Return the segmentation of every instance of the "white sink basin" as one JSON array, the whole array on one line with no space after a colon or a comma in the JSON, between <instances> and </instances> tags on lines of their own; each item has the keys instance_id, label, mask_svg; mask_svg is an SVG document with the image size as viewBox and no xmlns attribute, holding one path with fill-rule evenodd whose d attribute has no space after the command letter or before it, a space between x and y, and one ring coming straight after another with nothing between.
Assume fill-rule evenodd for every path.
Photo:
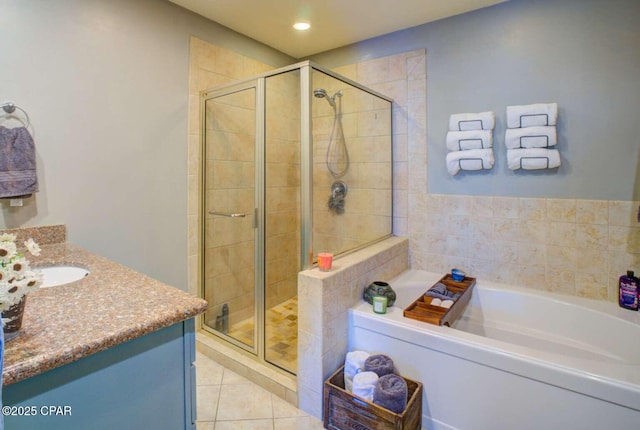
<instances>
[{"instance_id":1,"label":"white sink basin","mask_svg":"<svg viewBox=\"0 0 640 430\"><path fill-rule=\"evenodd\" d=\"M40 287L45 288L63 285L80 280L85 277L90 273L88 270L81 267L64 265L66 266L60 266L42 267L34 268L34 271L38 271L42 273L43 277L43 281Z\"/></svg>"}]
</instances>

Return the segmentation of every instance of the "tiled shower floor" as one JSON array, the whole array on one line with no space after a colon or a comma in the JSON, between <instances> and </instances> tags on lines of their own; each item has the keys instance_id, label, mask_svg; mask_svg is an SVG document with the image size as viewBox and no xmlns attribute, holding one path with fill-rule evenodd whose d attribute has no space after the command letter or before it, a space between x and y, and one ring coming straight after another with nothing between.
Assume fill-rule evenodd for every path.
<instances>
[{"instance_id":1,"label":"tiled shower floor","mask_svg":"<svg viewBox=\"0 0 640 430\"><path fill-rule=\"evenodd\" d=\"M296 374L297 368L297 296L296 296L267 310L265 316L265 333L266 343L265 356L266 360ZM252 317L230 326L228 335L247 344L251 344L253 340L254 322Z\"/></svg>"}]
</instances>

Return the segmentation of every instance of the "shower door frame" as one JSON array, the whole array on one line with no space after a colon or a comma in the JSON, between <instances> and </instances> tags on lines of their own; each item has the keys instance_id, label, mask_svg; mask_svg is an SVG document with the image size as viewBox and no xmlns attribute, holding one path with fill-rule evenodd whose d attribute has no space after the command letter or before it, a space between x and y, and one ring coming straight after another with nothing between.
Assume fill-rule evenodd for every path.
<instances>
[{"instance_id":1,"label":"shower door frame","mask_svg":"<svg viewBox=\"0 0 640 430\"><path fill-rule=\"evenodd\" d=\"M256 94L255 105L256 109L255 170L255 208L254 213L255 245L255 312L254 347L252 348L233 338L208 327L203 321L201 325L205 330L254 355L263 363L286 372L291 372L265 359L265 252L265 177L266 165L265 161L266 139L265 121L266 115L266 78L296 70L300 71L300 186L301 206L299 272L310 268L314 265L313 242L313 171L312 148L313 140L311 98L312 90L312 71L316 70L361 90L391 103L391 133L393 137L393 99L341 75L310 61L304 61L215 87L200 92L201 142L201 163L202 173L200 177L201 197L201 227L203 234L206 218L204 175L206 162L205 155L206 127L206 100L243 89L255 88ZM200 296L204 298L204 269L205 257L204 246L200 245ZM340 254L345 255L392 236L393 222L391 232L387 235ZM393 173L393 158L391 154L391 168ZM393 220L393 204L391 210L391 219Z\"/></svg>"},{"instance_id":2,"label":"shower door frame","mask_svg":"<svg viewBox=\"0 0 640 430\"><path fill-rule=\"evenodd\" d=\"M250 89L255 89L255 119L254 164L254 208L252 212L254 235L254 263L255 267L254 280L254 339L253 346L248 345L231 336L211 328L203 321L202 325L203 329L252 354L264 361L264 300L264 284L265 280L264 257L264 235L265 223L264 219L265 169L265 129L264 125L265 111L265 85L264 78L251 78L201 92L200 102L201 124L201 195L201 228L204 236L207 213L205 180L206 164L206 101ZM200 253L200 271L201 275L200 288L200 296L205 297L205 249L204 238Z\"/></svg>"}]
</instances>

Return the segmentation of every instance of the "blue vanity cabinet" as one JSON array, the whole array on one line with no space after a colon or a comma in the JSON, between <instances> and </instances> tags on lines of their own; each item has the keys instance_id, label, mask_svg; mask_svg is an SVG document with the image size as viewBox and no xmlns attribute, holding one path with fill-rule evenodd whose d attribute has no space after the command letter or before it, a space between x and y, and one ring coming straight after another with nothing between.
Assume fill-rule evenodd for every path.
<instances>
[{"instance_id":1,"label":"blue vanity cabinet","mask_svg":"<svg viewBox=\"0 0 640 430\"><path fill-rule=\"evenodd\" d=\"M3 392L5 426L6 430L36 429L59 430L114 430L143 429L166 430L195 430L196 413L195 372L195 343L194 320L190 319L121 344L66 365L4 387Z\"/></svg>"}]
</instances>

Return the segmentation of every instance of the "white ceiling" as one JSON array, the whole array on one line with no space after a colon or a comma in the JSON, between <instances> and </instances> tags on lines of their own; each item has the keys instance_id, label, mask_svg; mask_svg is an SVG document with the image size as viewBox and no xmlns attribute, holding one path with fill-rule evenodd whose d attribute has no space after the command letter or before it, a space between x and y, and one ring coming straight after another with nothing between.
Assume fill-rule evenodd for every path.
<instances>
[{"instance_id":1,"label":"white ceiling","mask_svg":"<svg viewBox=\"0 0 640 430\"><path fill-rule=\"evenodd\" d=\"M293 57L300 58L403 29L500 3L507 0L170 0L170 1ZM296 31L291 27L298 19L311 23L311 29L305 32Z\"/></svg>"}]
</instances>

